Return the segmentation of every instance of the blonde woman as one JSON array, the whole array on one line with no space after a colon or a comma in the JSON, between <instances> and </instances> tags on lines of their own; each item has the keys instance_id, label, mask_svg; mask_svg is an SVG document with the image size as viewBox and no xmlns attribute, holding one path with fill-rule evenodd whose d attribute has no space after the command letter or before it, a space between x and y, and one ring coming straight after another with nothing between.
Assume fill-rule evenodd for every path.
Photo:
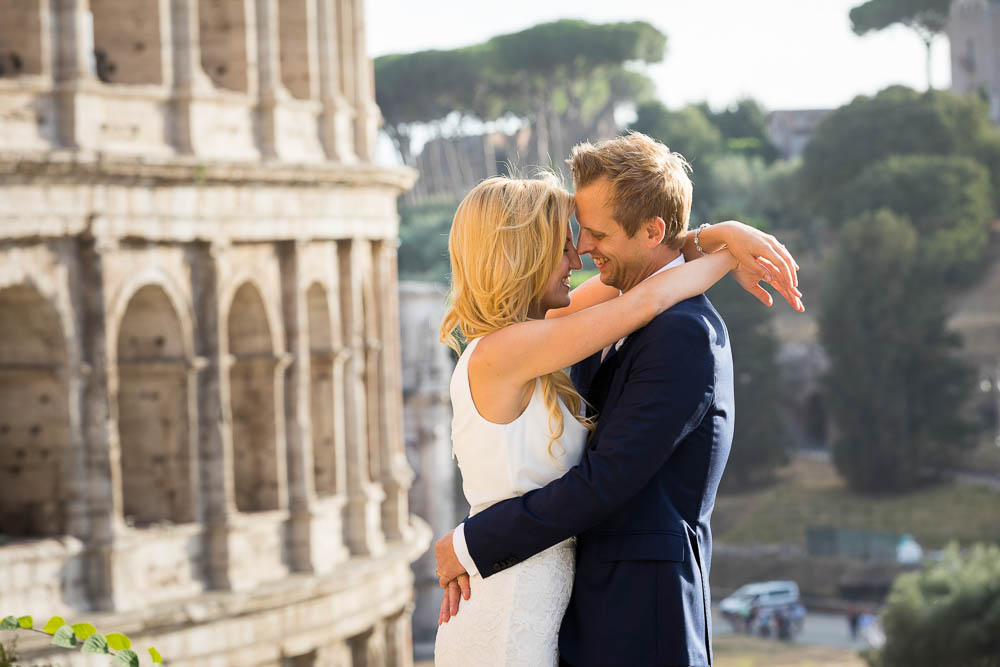
<instances>
[{"instance_id":1,"label":"blonde woman","mask_svg":"<svg viewBox=\"0 0 1000 667\"><path fill-rule=\"evenodd\" d=\"M501 501L539 489L567 473L579 463L594 423L565 369L604 350L679 302L700 294L731 270L741 270L740 283L758 289L757 280L773 276L783 294L799 309L792 258L767 243L767 236L734 222L702 235L696 251L693 233L683 237L684 251L699 259L648 277L656 261L680 255L663 219L655 217L631 236L622 236L622 252L614 254L618 268L645 279L624 289L593 279L571 293L569 285L570 272L581 267L569 224L576 203L552 176L532 180L497 178L486 180L470 192L456 211L449 239L452 274L451 301L441 327L441 340L461 353L449 387L454 411L452 438L472 516ZM494 572L472 576L457 615L457 596L445 597L435 648L436 666L557 665L558 632L574 583L574 539L567 538L522 561L495 563ZM767 259L742 268L733 252L749 258L754 251ZM699 250L719 248L725 240L731 247L701 258ZM601 255L601 274L611 276L610 258ZM779 262L787 267L779 281ZM654 259L641 266L640 258Z\"/></svg>"}]
</instances>

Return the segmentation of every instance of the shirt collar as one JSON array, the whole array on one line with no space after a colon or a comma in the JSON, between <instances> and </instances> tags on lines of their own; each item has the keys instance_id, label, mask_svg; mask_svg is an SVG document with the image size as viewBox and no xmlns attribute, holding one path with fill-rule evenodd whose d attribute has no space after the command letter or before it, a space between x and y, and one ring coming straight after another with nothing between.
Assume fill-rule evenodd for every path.
<instances>
[{"instance_id":1,"label":"shirt collar","mask_svg":"<svg viewBox=\"0 0 1000 667\"><path fill-rule=\"evenodd\" d=\"M639 282L643 282L654 276L667 270L684 264L686 260L682 252L677 257L651 274L641 281Z\"/></svg>"}]
</instances>

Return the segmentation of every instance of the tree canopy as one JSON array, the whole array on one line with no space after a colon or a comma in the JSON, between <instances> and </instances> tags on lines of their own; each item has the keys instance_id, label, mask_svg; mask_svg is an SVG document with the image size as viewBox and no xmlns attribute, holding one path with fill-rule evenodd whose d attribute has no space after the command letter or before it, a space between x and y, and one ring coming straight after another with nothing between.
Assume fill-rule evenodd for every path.
<instances>
[{"instance_id":1,"label":"tree canopy","mask_svg":"<svg viewBox=\"0 0 1000 667\"><path fill-rule=\"evenodd\" d=\"M901 24L919 31L924 31L932 35L943 32L946 27L949 12L950 0L869 0L851 9L849 14L853 31L860 36L872 31L878 31L896 24Z\"/></svg>"},{"instance_id":2,"label":"tree canopy","mask_svg":"<svg viewBox=\"0 0 1000 667\"><path fill-rule=\"evenodd\" d=\"M867 168L892 156L911 155L966 156L981 160L997 160L997 131L990 120L985 102L974 96L960 95L945 91L918 92L903 86L892 86L871 97L861 96L830 114L819 126L803 157L802 180L805 195L811 199L819 212L832 218L838 217L843 197L841 188Z\"/></svg>"},{"instance_id":3,"label":"tree canopy","mask_svg":"<svg viewBox=\"0 0 1000 667\"><path fill-rule=\"evenodd\" d=\"M692 209L692 223L729 217L736 218L752 224L781 225L801 213L801 207L797 203L799 189L794 181L797 165L772 161L778 153L767 137L766 126L766 112L756 100L746 98L716 112L706 102L673 110L656 100L642 103L636 106L636 120L628 127L657 139L683 155L693 167L691 177L695 187Z\"/></svg>"},{"instance_id":4,"label":"tree canopy","mask_svg":"<svg viewBox=\"0 0 1000 667\"><path fill-rule=\"evenodd\" d=\"M777 150L767 136L767 112L759 102L752 98L743 98L734 104L717 111L710 108L705 101L697 106L720 132L725 140L727 151L753 156L759 156L770 162L777 158Z\"/></svg>"},{"instance_id":5,"label":"tree canopy","mask_svg":"<svg viewBox=\"0 0 1000 667\"><path fill-rule=\"evenodd\" d=\"M840 244L831 262L820 314L820 336L831 366L824 380L827 406L838 431L833 447L834 464L853 489L865 492L896 492L913 488L952 453L971 445L971 427L962 413L975 379L970 369L955 356L961 341L947 329L946 291L934 275L936 267L923 265L918 233L906 218L885 210L866 213L846 223L840 233Z\"/></svg>"},{"instance_id":6,"label":"tree canopy","mask_svg":"<svg viewBox=\"0 0 1000 667\"><path fill-rule=\"evenodd\" d=\"M775 406L775 399L782 391L781 371L778 361L779 342L775 329L773 309L763 308L732 279L724 279L711 288L707 294L724 318L729 332L735 372L734 382L735 398L738 413L731 452L722 484L725 491L741 490L773 481L776 469L787 461L791 442L780 412Z\"/></svg>"},{"instance_id":7,"label":"tree canopy","mask_svg":"<svg viewBox=\"0 0 1000 667\"><path fill-rule=\"evenodd\" d=\"M629 128L655 138L670 147L670 149L681 154L691 163L699 163L710 159L722 151L724 146L722 134L716 126L710 121L699 107L691 105L677 110L669 110L662 102L654 100L638 105L636 109L637 117Z\"/></svg>"},{"instance_id":8,"label":"tree canopy","mask_svg":"<svg viewBox=\"0 0 1000 667\"><path fill-rule=\"evenodd\" d=\"M619 102L636 100L651 93L653 87L647 77L626 67L632 63L662 61L666 47L666 37L650 24L639 21L595 25L581 20L558 20L513 33L496 36L481 44L448 51L429 51L381 56L375 60L376 100L382 110L386 129L406 163L410 157L409 139L414 124L436 124L455 114L486 122L511 114L533 125L537 162L547 162L554 136L585 134L595 123L610 116Z\"/></svg>"},{"instance_id":9,"label":"tree canopy","mask_svg":"<svg viewBox=\"0 0 1000 667\"><path fill-rule=\"evenodd\" d=\"M502 93L495 84L482 76L489 55L484 47L469 47L450 51L434 50L383 56L375 60L376 99L384 118L384 128L406 164L411 163L410 144L412 126L431 122L443 120L455 111L474 115L482 120L493 120L503 112Z\"/></svg>"},{"instance_id":10,"label":"tree canopy","mask_svg":"<svg viewBox=\"0 0 1000 667\"><path fill-rule=\"evenodd\" d=\"M979 276L994 211L989 174L986 168L971 158L959 156L931 156L909 155L891 157L868 167L842 189L842 219L850 219L868 211L887 209L910 220L920 240L920 264L935 268L939 279L951 286L969 283Z\"/></svg>"},{"instance_id":11,"label":"tree canopy","mask_svg":"<svg viewBox=\"0 0 1000 667\"><path fill-rule=\"evenodd\" d=\"M901 24L913 30L925 44L926 54L926 74L929 89L931 85L931 48L934 37L946 29L949 14L950 0L869 0L855 7L849 13L853 31L860 36L872 31L878 31L896 24Z\"/></svg>"}]
</instances>

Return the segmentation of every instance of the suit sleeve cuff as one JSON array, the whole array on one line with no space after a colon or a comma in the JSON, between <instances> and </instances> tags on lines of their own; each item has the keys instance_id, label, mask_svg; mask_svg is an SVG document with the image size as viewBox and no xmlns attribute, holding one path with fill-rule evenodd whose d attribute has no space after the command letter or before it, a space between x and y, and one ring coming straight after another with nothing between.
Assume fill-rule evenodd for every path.
<instances>
[{"instance_id":1,"label":"suit sleeve cuff","mask_svg":"<svg viewBox=\"0 0 1000 667\"><path fill-rule=\"evenodd\" d=\"M452 535L453 541L453 548L459 561L471 577L479 574L477 567L468 550L464 532L464 523L457 525Z\"/></svg>"}]
</instances>

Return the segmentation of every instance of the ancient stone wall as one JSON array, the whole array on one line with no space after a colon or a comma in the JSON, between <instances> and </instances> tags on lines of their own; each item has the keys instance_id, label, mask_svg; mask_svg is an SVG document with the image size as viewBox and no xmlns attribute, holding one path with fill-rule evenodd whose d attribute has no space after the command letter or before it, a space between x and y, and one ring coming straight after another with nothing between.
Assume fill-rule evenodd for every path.
<instances>
[{"instance_id":1,"label":"ancient stone wall","mask_svg":"<svg viewBox=\"0 0 1000 667\"><path fill-rule=\"evenodd\" d=\"M153 644L175 665L406 665L411 663L410 617L413 580L409 565L427 546L430 530L408 512L407 493L413 477L404 456L396 272L397 196L413 184L414 172L371 163L378 117L364 48L362 0L0 0L0 198L0 569L0 609L41 618L57 613L130 634L138 646ZM31 661L53 657L76 666L78 658L25 636L18 648Z\"/></svg>"}]
</instances>

